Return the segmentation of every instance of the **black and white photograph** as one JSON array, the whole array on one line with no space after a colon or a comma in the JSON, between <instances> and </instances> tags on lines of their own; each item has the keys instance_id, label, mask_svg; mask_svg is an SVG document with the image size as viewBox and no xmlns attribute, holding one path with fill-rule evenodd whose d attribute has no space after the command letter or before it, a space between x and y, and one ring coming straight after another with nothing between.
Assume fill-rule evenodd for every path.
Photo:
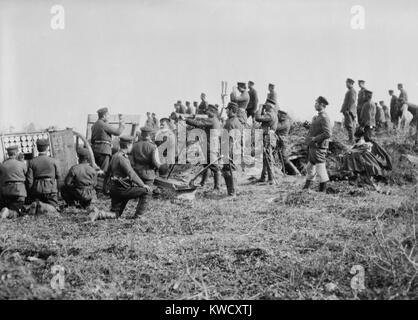
<instances>
[{"instance_id":1,"label":"black and white photograph","mask_svg":"<svg viewBox=\"0 0 418 320\"><path fill-rule=\"evenodd\" d=\"M0 300L127 300L142 302L157 300L150 308L155 318L216 319L222 316L261 319L261 312L276 312L275 302L286 300L418 300L418 1L409 0L0 0Z\"/></svg>"}]
</instances>

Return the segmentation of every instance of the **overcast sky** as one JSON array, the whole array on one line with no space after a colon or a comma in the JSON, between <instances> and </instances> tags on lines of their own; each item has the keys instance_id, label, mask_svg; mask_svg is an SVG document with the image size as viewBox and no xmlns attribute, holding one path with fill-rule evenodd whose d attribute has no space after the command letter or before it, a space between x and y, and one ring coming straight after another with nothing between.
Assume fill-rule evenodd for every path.
<instances>
[{"instance_id":1,"label":"overcast sky","mask_svg":"<svg viewBox=\"0 0 418 320\"><path fill-rule=\"evenodd\" d=\"M112 113L141 114L144 119L147 111L156 112L158 117L165 116L172 111L174 102L178 100L199 100L200 92L206 92L210 102L220 104L221 80L227 80L230 88L234 82L253 80L261 101L265 100L268 82L276 83L280 107L300 120L311 119L314 114L313 103L317 95L324 95L331 102L328 111L333 120L341 120L339 112L345 91L345 78L365 79L367 87L375 92L375 100L388 100L387 90L402 81L409 94L409 100L418 104L418 2L414 0L387 1L283 0L223 0L160 0L144 1L122 0L115 1L69 0L0 0L0 115L1 127L6 128L12 125L18 129L32 121L42 129L52 125L73 127L84 133L88 114L93 113L101 106L108 106ZM365 30L353 30L350 24L353 15L349 10L355 5L362 5L365 9ZM50 25L53 15L50 11L54 4L63 5L65 12L65 29L53 30Z\"/></svg>"}]
</instances>

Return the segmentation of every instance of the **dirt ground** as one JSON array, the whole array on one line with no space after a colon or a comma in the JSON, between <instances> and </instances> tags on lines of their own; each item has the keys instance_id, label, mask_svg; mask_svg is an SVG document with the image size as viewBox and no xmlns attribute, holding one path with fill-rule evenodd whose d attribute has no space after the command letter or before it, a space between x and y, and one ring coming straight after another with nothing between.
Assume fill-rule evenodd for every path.
<instances>
[{"instance_id":1,"label":"dirt ground","mask_svg":"<svg viewBox=\"0 0 418 320\"><path fill-rule=\"evenodd\" d=\"M411 164L401 165L401 153L416 154L410 141L403 144L405 150L393 152L395 169L389 184L380 184L380 190L376 191L351 185L348 181L330 183L332 194L316 193L317 183L310 192L301 193L304 177L280 176L278 185L256 184L248 174L240 174L238 196L233 199L227 198L224 183L220 194L211 191L211 183L196 192L194 202L167 196L152 200L148 213L136 219L129 219L135 208L135 202L131 201L123 219L90 222L86 213L78 210L67 210L58 217L39 216L0 221L0 299L286 299L418 299L417 230L418 208L415 169ZM353 274L349 272L356 264L364 268L364 290L357 291L352 289ZM64 285L60 291L54 267L63 271ZM97 206L108 209L111 200L100 198ZM385 137L389 142L400 143L392 137Z\"/></svg>"}]
</instances>

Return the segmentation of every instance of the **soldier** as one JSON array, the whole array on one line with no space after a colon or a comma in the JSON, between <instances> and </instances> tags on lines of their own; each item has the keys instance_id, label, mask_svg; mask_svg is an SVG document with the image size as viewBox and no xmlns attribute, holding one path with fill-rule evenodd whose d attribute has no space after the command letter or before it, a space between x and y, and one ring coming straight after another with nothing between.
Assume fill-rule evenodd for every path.
<instances>
[{"instance_id":1,"label":"soldier","mask_svg":"<svg viewBox=\"0 0 418 320\"><path fill-rule=\"evenodd\" d=\"M408 102L408 95L406 91L403 87L403 84L399 83L398 85L398 89L400 92L399 96L399 100L403 100L403 101L406 105Z\"/></svg>"},{"instance_id":2,"label":"soldier","mask_svg":"<svg viewBox=\"0 0 418 320\"><path fill-rule=\"evenodd\" d=\"M361 109L363 105L366 101L366 96L365 91L367 90L365 87L365 82L364 80L360 80L359 79L358 84L360 88L358 95L357 102L357 118L359 122L360 117Z\"/></svg>"},{"instance_id":3,"label":"soldier","mask_svg":"<svg viewBox=\"0 0 418 320\"><path fill-rule=\"evenodd\" d=\"M258 106L258 96L257 92L254 88L254 83L253 81L249 81L248 84L249 92L248 90L249 96L249 102L246 110L247 114L247 117L251 117L253 120L254 122L254 116Z\"/></svg>"},{"instance_id":4,"label":"soldier","mask_svg":"<svg viewBox=\"0 0 418 320\"><path fill-rule=\"evenodd\" d=\"M331 136L331 126L329 117L325 111L326 106L330 103L323 97L321 96L316 99L315 108L318 113L318 115L314 117L310 126L308 136L306 139L306 143L308 146L308 154L307 177L303 189L309 189L314 179L318 174L320 183L319 190L321 192L326 192L326 185L329 180L326 167L326 157L329 144L329 140Z\"/></svg>"},{"instance_id":5,"label":"soldier","mask_svg":"<svg viewBox=\"0 0 418 320\"><path fill-rule=\"evenodd\" d=\"M234 145L235 141L233 136L229 136L229 158L226 164L223 165L222 170L222 174L224 178L227 189L228 196L234 197L236 194L236 190L235 185L236 183L233 171L237 170L236 163L233 162L234 158ZM233 102L229 102L228 106L226 107L228 119L226 121L224 127L229 133L233 130L240 130L242 135L243 125L239 120L237 116L238 109L238 105Z\"/></svg>"},{"instance_id":6,"label":"soldier","mask_svg":"<svg viewBox=\"0 0 418 320\"><path fill-rule=\"evenodd\" d=\"M193 114L197 114L198 107L198 103L199 102L195 101L193 103L193 110L194 110Z\"/></svg>"},{"instance_id":7,"label":"soldier","mask_svg":"<svg viewBox=\"0 0 418 320\"><path fill-rule=\"evenodd\" d=\"M398 126L399 120L400 114L399 116L398 102L398 98L394 94L394 90L388 90L390 97L391 95L390 108L390 115L391 121L393 125L393 129L396 129Z\"/></svg>"},{"instance_id":8,"label":"soldier","mask_svg":"<svg viewBox=\"0 0 418 320\"><path fill-rule=\"evenodd\" d=\"M156 117L156 114L154 113L152 113L152 124L151 128L155 129L154 130L154 131L158 130L159 126L159 121Z\"/></svg>"},{"instance_id":9,"label":"soldier","mask_svg":"<svg viewBox=\"0 0 418 320\"><path fill-rule=\"evenodd\" d=\"M384 115L385 119L384 128L387 130L389 127L389 123L391 120L391 118L388 106L386 105L385 104L383 100L379 101L379 103L382 108Z\"/></svg>"},{"instance_id":10,"label":"soldier","mask_svg":"<svg viewBox=\"0 0 418 320\"><path fill-rule=\"evenodd\" d=\"M182 103L182 101L180 100L178 100L177 103L179 109L178 110L179 112L177 113L186 114L187 109L186 108Z\"/></svg>"},{"instance_id":11,"label":"soldier","mask_svg":"<svg viewBox=\"0 0 418 320\"><path fill-rule=\"evenodd\" d=\"M269 99L267 103L263 106L262 110L258 110L255 114L255 121L261 122L261 126L263 130L263 167L260 179L257 181L262 182L266 182L266 173L268 176L268 182L271 183L274 181L274 174L272 169L273 159L273 154L271 136L271 131L276 131L278 122L277 116L277 112L275 110L273 102Z\"/></svg>"},{"instance_id":12,"label":"soldier","mask_svg":"<svg viewBox=\"0 0 418 320\"><path fill-rule=\"evenodd\" d=\"M376 128L381 129L385 127L385 123L386 121L384 112L382 107L377 103L375 103L376 111L376 115L375 119L376 123Z\"/></svg>"},{"instance_id":13,"label":"soldier","mask_svg":"<svg viewBox=\"0 0 418 320\"><path fill-rule=\"evenodd\" d=\"M151 138L152 132L153 134L153 129L149 127L142 127L141 130L141 137L139 141L133 144L132 152L133 162L134 163L133 167L135 171L142 181L147 185L152 186L154 182L156 176L155 172L161 165L159 158L159 154L157 146L153 142Z\"/></svg>"},{"instance_id":14,"label":"soldier","mask_svg":"<svg viewBox=\"0 0 418 320\"><path fill-rule=\"evenodd\" d=\"M196 114L195 113L195 110L194 105L193 107L190 103L190 101L186 101L186 113L192 115Z\"/></svg>"},{"instance_id":15,"label":"soldier","mask_svg":"<svg viewBox=\"0 0 418 320\"><path fill-rule=\"evenodd\" d=\"M5 207L16 212L20 215L22 214L22 210L27 196L27 192L25 186L25 182L27 171L26 163L17 159L18 153L18 146L14 145L7 148L8 159L3 162L0 166L0 173L1 189L2 199L1 208Z\"/></svg>"},{"instance_id":16,"label":"soldier","mask_svg":"<svg viewBox=\"0 0 418 320\"><path fill-rule=\"evenodd\" d=\"M291 162L288 158L287 154L285 138L289 134L292 122L289 116L285 111L279 110L277 114L278 116L278 123L276 131L276 135L278 136L277 146L279 154L280 159L283 163L284 166L283 171L285 173L287 169L290 172L295 175L300 175L300 173L297 169Z\"/></svg>"},{"instance_id":17,"label":"soldier","mask_svg":"<svg viewBox=\"0 0 418 320\"><path fill-rule=\"evenodd\" d=\"M151 127L153 126L153 120L151 116L151 113L149 112L146 113L147 118L146 123L145 125ZM177 105L178 104L173 105L176 107Z\"/></svg>"},{"instance_id":18,"label":"soldier","mask_svg":"<svg viewBox=\"0 0 418 320\"><path fill-rule=\"evenodd\" d=\"M125 129L123 121L121 116L119 116L119 127L115 128L108 124L108 119L109 115L108 108L102 108L97 111L99 118L92 127L91 132L92 136L91 138L91 142L96 164L100 167L103 172L106 173L108 169L110 158L112 154L112 135L119 136ZM148 118L150 119L148 112L147 114Z\"/></svg>"},{"instance_id":19,"label":"soldier","mask_svg":"<svg viewBox=\"0 0 418 320\"><path fill-rule=\"evenodd\" d=\"M360 127L364 129L364 137L366 142L368 142L372 140L373 130L375 128L376 124L376 107L373 101L372 100L372 92L366 89L365 94L366 98L366 102L363 105L360 116L359 121L359 123Z\"/></svg>"},{"instance_id":20,"label":"soldier","mask_svg":"<svg viewBox=\"0 0 418 320\"><path fill-rule=\"evenodd\" d=\"M64 181L64 185L61 190L62 197L68 206L74 206L77 200L82 208L88 208L95 197L95 187L97 184L97 175L96 170L91 167L89 163L89 154L87 148L80 148L78 151L79 164L72 166L69 171Z\"/></svg>"},{"instance_id":21,"label":"soldier","mask_svg":"<svg viewBox=\"0 0 418 320\"><path fill-rule=\"evenodd\" d=\"M206 114L207 112L208 106L208 102L206 100L206 95L205 93L201 93L200 99L201 97L201 102L198 107L196 113L197 114Z\"/></svg>"},{"instance_id":22,"label":"soldier","mask_svg":"<svg viewBox=\"0 0 418 320\"><path fill-rule=\"evenodd\" d=\"M273 101L275 106L278 104L277 94L275 90L275 85L271 83L268 86L268 91L269 91L267 95L266 101L270 99L271 100Z\"/></svg>"},{"instance_id":23,"label":"soldier","mask_svg":"<svg viewBox=\"0 0 418 320\"><path fill-rule=\"evenodd\" d=\"M348 133L349 142L350 144L354 143L354 133L355 121L357 113L356 106L356 92L353 86L355 81L349 78L346 81L346 86L348 90L345 95L344 101L340 112L344 115L344 125Z\"/></svg>"},{"instance_id":24,"label":"soldier","mask_svg":"<svg viewBox=\"0 0 418 320\"><path fill-rule=\"evenodd\" d=\"M58 162L57 160L48 156L49 142L47 139L38 139L36 142L39 155L30 161L28 168L26 179L28 191L32 200L40 201L51 205L57 208L58 204L58 182L60 178L60 174Z\"/></svg>"},{"instance_id":25,"label":"soldier","mask_svg":"<svg viewBox=\"0 0 418 320\"><path fill-rule=\"evenodd\" d=\"M246 89L246 84L242 82L238 82L237 87L233 87L233 90L230 96L230 100L231 102L235 102L238 106L238 118L243 125L245 126L247 123L247 115L246 110L249 103L250 98L249 94Z\"/></svg>"},{"instance_id":26,"label":"soldier","mask_svg":"<svg viewBox=\"0 0 418 320\"><path fill-rule=\"evenodd\" d=\"M109 167L109 169L111 180L110 192L111 202L111 211L116 213L117 218L121 216L129 200L139 198L139 200L136 208L135 217L144 213L145 204L145 195L151 193L151 188L142 181L133 169L129 160L128 155L132 150L133 137L127 136L122 136L120 139L120 150L112 156Z\"/></svg>"},{"instance_id":27,"label":"soldier","mask_svg":"<svg viewBox=\"0 0 418 320\"><path fill-rule=\"evenodd\" d=\"M211 129L220 129L221 127L220 122L218 118L218 109L213 105L209 105L207 111L208 119L186 119L186 124L205 130L207 139L207 154L208 164L217 159L219 157L218 150L211 150L210 146L210 142L215 139L219 139L219 132L213 131L211 133ZM213 163L208 169L212 171L214 178L214 189L219 191L219 179L220 175L218 163ZM201 186L203 187L207 179L208 173L207 169L202 175Z\"/></svg>"}]
</instances>

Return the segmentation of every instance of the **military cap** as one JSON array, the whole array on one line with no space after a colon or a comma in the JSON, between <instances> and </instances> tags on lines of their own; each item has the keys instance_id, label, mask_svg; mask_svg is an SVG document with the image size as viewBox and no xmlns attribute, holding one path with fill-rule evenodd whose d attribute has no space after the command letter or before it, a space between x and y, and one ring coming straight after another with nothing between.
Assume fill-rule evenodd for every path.
<instances>
[{"instance_id":1,"label":"military cap","mask_svg":"<svg viewBox=\"0 0 418 320\"><path fill-rule=\"evenodd\" d=\"M190 105L190 101L186 101L185 103L186 105Z\"/></svg>"},{"instance_id":2,"label":"military cap","mask_svg":"<svg viewBox=\"0 0 418 320\"><path fill-rule=\"evenodd\" d=\"M389 92L390 93L394 93L394 90L390 89Z\"/></svg>"},{"instance_id":3,"label":"military cap","mask_svg":"<svg viewBox=\"0 0 418 320\"><path fill-rule=\"evenodd\" d=\"M287 115L287 112L286 112L282 110L278 110L278 113L282 115Z\"/></svg>"},{"instance_id":4,"label":"military cap","mask_svg":"<svg viewBox=\"0 0 418 320\"><path fill-rule=\"evenodd\" d=\"M218 109L216 105L209 104L208 106L208 110L215 111L213 112L218 112Z\"/></svg>"},{"instance_id":5,"label":"military cap","mask_svg":"<svg viewBox=\"0 0 418 320\"><path fill-rule=\"evenodd\" d=\"M199 102L195 101L194 100L193 105L198 105L198 103Z\"/></svg>"},{"instance_id":6,"label":"military cap","mask_svg":"<svg viewBox=\"0 0 418 320\"><path fill-rule=\"evenodd\" d=\"M122 136L119 138L120 142L125 143L132 143L134 139L134 137L127 135L123 135L125 136Z\"/></svg>"},{"instance_id":7,"label":"military cap","mask_svg":"<svg viewBox=\"0 0 418 320\"><path fill-rule=\"evenodd\" d=\"M249 84L254 85L254 82L250 80L251 81L248 81Z\"/></svg>"},{"instance_id":8,"label":"military cap","mask_svg":"<svg viewBox=\"0 0 418 320\"><path fill-rule=\"evenodd\" d=\"M319 96L316 101L321 104L327 105L329 104L328 102L324 97L320 96Z\"/></svg>"},{"instance_id":9,"label":"military cap","mask_svg":"<svg viewBox=\"0 0 418 320\"><path fill-rule=\"evenodd\" d=\"M266 104L272 104L274 107L276 104L276 103L273 99L269 98L266 99Z\"/></svg>"},{"instance_id":10,"label":"military cap","mask_svg":"<svg viewBox=\"0 0 418 320\"><path fill-rule=\"evenodd\" d=\"M87 148L79 148L77 151L77 153L78 157L84 159L88 159L89 157L89 152Z\"/></svg>"},{"instance_id":11,"label":"military cap","mask_svg":"<svg viewBox=\"0 0 418 320\"><path fill-rule=\"evenodd\" d=\"M49 142L48 139L39 139L36 141L36 145L39 146L49 146Z\"/></svg>"},{"instance_id":12,"label":"military cap","mask_svg":"<svg viewBox=\"0 0 418 320\"><path fill-rule=\"evenodd\" d=\"M404 85L401 83L397 83L399 84L397 85L402 87Z\"/></svg>"},{"instance_id":13,"label":"military cap","mask_svg":"<svg viewBox=\"0 0 418 320\"><path fill-rule=\"evenodd\" d=\"M229 102L226 108L227 109L234 107L238 107L238 104L234 102Z\"/></svg>"},{"instance_id":14,"label":"military cap","mask_svg":"<svg viewBox=\"0 0 418 320\"><path fill-rule=\"evenodd\" d=\"M108 112L108 108L106 107L104 107L99 109L98 108L97 113L100 115L104 114Z\"/></svg>"},{"instance_id":15,"label":"military cap","mask_svg":"<svg viewBox=\"0 0 418 320\"><path fill-rule=\"evenodd\" d=\"M240 89L241 88L246 89L246 83L242 82L238 82L237 85Z\"/></svg>"},{"instance_id":16,"label":"military cap","mask_svg":"<svg viewBox=\"0 0 418 320\"><path fill-rule=\"evenodd\" d=\"M179 100L178 99L177 104L181 104L182 102L183 101Z\"/></svg>"},{"instance_id":17,"label":"military cap","mask_svg":"<svg viewBox=\"0 0 418 320\"><path fill-rule=\"evenodd\" d=\"M264 103L264 107L266 110L270 110L274 108L274 105L270 104L271 103L266 103L265 105Z\"/></svg>"},{"instance_id":18,"label":"military cap","mask_svg":"<svg viewBox=\"0 0 418 320\"><path fill-rule=\"evenodd\" d=\"M8 146L6 149L8 153L15 151L17 151L19 147L17 146L19 145L10 145L12 146Z\"/></svg>"},{"instance_id":19,"label":"military cap","mask_svg":"<svg viewBox=\"0 0 418 320\"><path fill-rule=\"evenodd\" d=\"M170 122L170 119L165 117L163 118L162 119L161 117L160 122Z\"/></svg>"},{"instance_id":20,"label":"military cap","mask_svg":"<svg viewBox=\"0 0 418 320\"><path fill-rule=\"evenodd\" d=\"M365 81L363 80L358 80L358 83L365 83Z\"/></svg>"},{"instance_id":21,"label":"military cap","mask_svg":"<svg viewBox=\"0 0 418 320\"><path fill-rule=\"evenodd\" d=\"M349 84L354 84L354 80L350 78L347 78L346 82L351 83Z\"/></svg>"},{"instance_id":22,"label":"military cap","mask_svg":"<svg viewBox=\"0 0 418 320\"><path fill-rule=\"evenodd\" d=\"M143 126L145 127L140 128L141 132L145 132L143 133L147 132L149 133L154 131L154 129L148 126Z\"/></svg>"},{"instance_id":23,"label":"military cap","mask_svg":"<svg viewBox=\"0 0 418 320\"><path fill-rule=\"evenodd\" d=\"M268 86L271 87L275 87L275 85L271 83L270 82Z\"/></svg>"},{"instance_id":24,"label":"military cap","mask_svg":"<svg viewBox=\"0 0 418 320\"><path fill-rule=\"evenodd\" d=\"M373 92L369 90L365 90L365 93L369 95L372 95L373 93Z\"/></svg>"}]
</instances>

